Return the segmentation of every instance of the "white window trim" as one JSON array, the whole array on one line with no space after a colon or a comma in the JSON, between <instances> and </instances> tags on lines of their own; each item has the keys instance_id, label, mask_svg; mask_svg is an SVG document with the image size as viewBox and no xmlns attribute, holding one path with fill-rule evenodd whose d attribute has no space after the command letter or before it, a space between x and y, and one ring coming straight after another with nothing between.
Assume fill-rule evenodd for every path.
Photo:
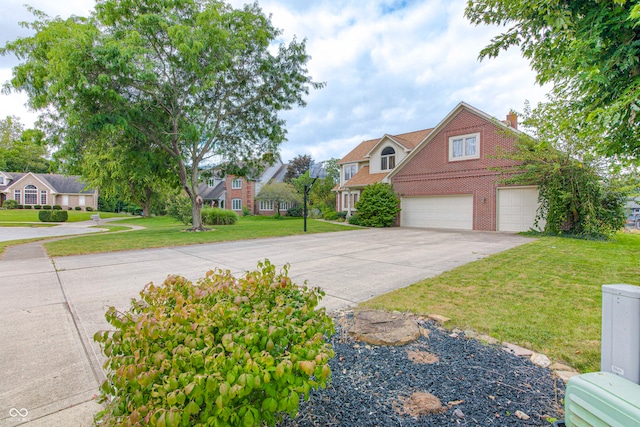
<instances>
[{"instance_id":1,"label":"white window trim","mask_svg":"<svg viewBox=\"0 0 640 427\"><path fill-rule=\"evenodd\" d=\"M263 211L273 211L274 209L274 202L271 200L260 200L260 210Z\"/></svg>"},{"instance_id":2,"label":"white window trim","mask_svg":"<svg viewBox=\"0 0 640 427\"><path fill-rule=\"evenodd\" d=\"M457 161L474 159L478 159L480 156L480 132L462 135L457 135L449 138L448 147L448 155L449 161ZM474 155L466 156L465 155L458 157L453 157L453 144L455 140L460 140L467 141L465 140L473 137L475 137L476 141L476 150Z\"/></svg>"},{"instance_id":3,"label":"white window trim","mask_svg":"<svg viewBox=\"0 0 640 427\"><path fill-rule=\"evenodd\" d=\"M354 176L358 173L358 169L357 164L353 163L351 164L343 165L343 182L346 182L350 180ZM353 173L348 179L347 176L347 169L351 171L353 168Z\"/></svg>"},{"instance_id":4,"label":"white window trim","mask_svg":"<svg viewBox=\"0 0 640 427\"><path fill-rule=\"evenodd\" d=\"M242 210L242 199L238 198L234 198L233 200L232 198L232 210L236 210L238 211ZM236 208L236 204L238 204L238 202L240 206Z\"/></svg>"},{"instance_id":5,"label":"white window trim","mask_svg":"<svg viewBox=\"0 0 640 427\"><path fill-rule=\"evenodd\" d=\"M242 187L242 180L238 178L236 178L232 180L232 189L241 189Z\"/></svg>"}]
</instances>

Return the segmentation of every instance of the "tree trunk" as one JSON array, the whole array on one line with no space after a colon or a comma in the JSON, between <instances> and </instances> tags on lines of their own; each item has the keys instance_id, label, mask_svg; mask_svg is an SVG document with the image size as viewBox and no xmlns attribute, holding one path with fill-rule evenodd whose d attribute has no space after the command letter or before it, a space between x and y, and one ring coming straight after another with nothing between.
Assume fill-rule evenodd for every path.
<instances>
[{"instance_id":1,"label":"tree trunk","mask_svg":"<svg viewBox=\"0 0 640 427\"><path fill-rule=\"evenodd\" d=\"M149 187L145 189L145 194L146 196L142 204L143 213L143 217L147 218L148 217L150 216L150 205L151 201L152 191Z\"/></svg>"},{"instance_id":2,"label":"tree trunk","mask_svg":"<svg viewBox=\"0 0 640 427\"><path fill-rule=\"evenodd\" d=\"M205 229L202 222L201 212L202 202L203 204L202 198L198 195L192 193L191 197L192 209L192 226L191 231L204 231Z\"/></svg>"}]
</instances>

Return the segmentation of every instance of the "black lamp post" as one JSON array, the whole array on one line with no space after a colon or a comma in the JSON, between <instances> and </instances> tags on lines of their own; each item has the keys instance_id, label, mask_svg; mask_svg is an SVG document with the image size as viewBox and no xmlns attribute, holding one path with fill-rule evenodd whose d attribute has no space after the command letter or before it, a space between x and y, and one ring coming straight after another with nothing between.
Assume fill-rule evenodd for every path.
<instances>
[{"instance_id":1,"label":"black lamp post","mask_svg":"<svg viewBox=\"0 0 640 427\"><path fill-rule=\"evenodd\" d=\"M326 171L323 163L315 164L311 161L309 168L309 175L312 180L310 184L304 184L304 195L303 200L304 206L303 210L304 226L304 232L308 231L307 230L307 223L308 209L307 211L308 196L312 186L318 178L322 179L326 177Z\"/></svg>"}]
</instances>

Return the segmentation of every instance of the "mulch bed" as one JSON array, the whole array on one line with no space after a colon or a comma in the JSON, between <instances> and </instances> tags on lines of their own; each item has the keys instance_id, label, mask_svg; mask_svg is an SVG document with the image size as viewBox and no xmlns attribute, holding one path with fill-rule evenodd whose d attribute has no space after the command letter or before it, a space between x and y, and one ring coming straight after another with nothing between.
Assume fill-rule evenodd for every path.
<instances>
[{"instance_id":1,"label":"mulch bed","mask_svg":"<svg viewBox=\"0 0 640 427\"><path fill-rule=\"evenodd\" d=\"M562 401L565 389L563 381L554 377L551 370L536 366L527 359L506 352L499 346L491 346L474 339L468 339L462 334L455 337L432 321L421 322L421 327L429 330L429 335L403 347L374 346L352 341L347 332L351 318L350 313L336 321L336 333L331 339L336 354L331 363L333 379L327 389L312 391L309 401L301 402L298 415L293 419L285 419L279 426L446 426L550 426L549 418L562 419Z\"/></svg>"}]
</instances>

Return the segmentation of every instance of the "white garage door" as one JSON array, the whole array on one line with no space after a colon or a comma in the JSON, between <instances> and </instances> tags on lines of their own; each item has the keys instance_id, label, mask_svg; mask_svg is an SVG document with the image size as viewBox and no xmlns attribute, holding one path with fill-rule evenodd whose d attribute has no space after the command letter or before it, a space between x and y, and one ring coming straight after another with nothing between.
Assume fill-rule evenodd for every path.
<instances>
[{"instance_id":1,"label":"white garage door","mask_svg":"<svg viewBox=\"0 0 640 427\"><path fill-rule=\"evenodd\" d=\"M506 188L498 189L497 193L498 213L498 222L497 227L498 231L509 231L513 232L526 231L533 228L538 206L538 191L536 187L520 187L518 188ZM544 227L544 223L540 222L538 227Z\"/></svg>"},{"instance_id":2,"label":"white garage door","mask_svg":"<svg viewBox=\"0 0 640 427\"><path fill-rule=\"evenodd\" d=\"M473 195L455 195L453 196L406 197L401 198L401 225L410 227L447 228L473 230Z\"/></svg>"}]
</instances>

